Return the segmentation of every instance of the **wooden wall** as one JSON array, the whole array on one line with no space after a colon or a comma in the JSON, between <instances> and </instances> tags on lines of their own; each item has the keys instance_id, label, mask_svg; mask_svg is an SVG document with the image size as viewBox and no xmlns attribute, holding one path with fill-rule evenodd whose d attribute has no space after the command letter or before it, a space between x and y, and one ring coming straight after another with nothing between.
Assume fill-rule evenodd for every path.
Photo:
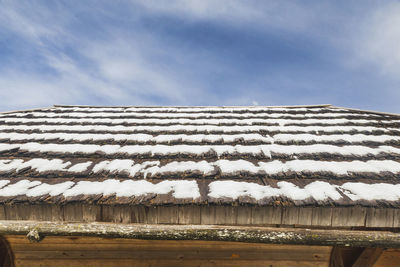
<instances>
[{"instance_id":1,"label":"wooden wall","mask_svg":"<svg viewBox=\"0 0 400 267\"><path fill-rule=\"evenodd\" d=\"M25 236L6 236L14 255L15 267L43 267L47 266L68 267L82 266L93 267L108 266L106 267L143 266L241 266L250 266L287 267L291 266L308 267L314 266L319 267L328 267L332 247L315 246L275 245L232 242L202 241L173 241L122 239L111 239L92 237L47 237L38 243L30 243Z\"/></svg>"},{"instance_id":2,"label":"wooden wall","mask_svg":"<svg viewBox=\"0 0 400 267\"><path fill-rule=\"evenodd\" d=\"M376 267L399 267L400 265L400 249L388 249L384 251L373 266Z\"/></svg>"},{"instance_id":3,"label":"wooden wall","mask_svg":"<svg viewBox=\"0 0 400 267\"><path fill-rule=\"evenodd\" d=\"M216 225L299 225L319 227L363 227L396 228L400 227L400 209L386 208L346 207L278 207L268 206L264 207L256 206L201 206L193 205L171 206L137 206L121 205L117 206L105 205L95 205L75 203L70 203L65 205L32 205L24 204L0 205L0 220L24 220L47 221L92 222L136 223L153 224L192 224L197 225L201 224Z\"/></svg>"},{"instance_id":4,"label":"wooden wall","mask_svg":"<svg viewBox=\"0 0 400 267\"><path fill-rule=\"evenodd\" d=\"M46 237L40 242L30 242L25 236L7 235L5 239L13 253L15 267L75 267L79 266L96 267L115 267L136 266L140 267L161 266L236 266L241 267L250 266L287 267L291 266L304 267L330 267L332 247L324 246L280 245L244 243L237 242L205 241L142 240L92 237ZM370 265L361 264L362 267L400 267L400 249L384 249L377 260ZM357 257L363 249L343 247L347 252L355 251ZM346 265L342 267L360 267L359 265Z\"/></svg>"}]
</instances>

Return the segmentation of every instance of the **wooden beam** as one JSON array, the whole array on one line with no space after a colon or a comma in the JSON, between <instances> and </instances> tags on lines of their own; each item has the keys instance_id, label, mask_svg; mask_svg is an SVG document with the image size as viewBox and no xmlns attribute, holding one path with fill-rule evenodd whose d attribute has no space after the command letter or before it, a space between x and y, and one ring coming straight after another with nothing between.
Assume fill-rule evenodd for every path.
<instances>
[{"instance_id":1,"label":"wooden beam","mask_svg":"<svg viewBox=\"0 0 400 267\"><path fill-rule=\"evenodd\" d=\"M342 247L336 246L332 248L330 263L330 267L352 267L352 265L363 251L363 248L349 247Z\"/></svg>"},{"instance_id":2,"label":"wooden beam","mask_svg":"<svg viewBox=\"0 0 400 267\"><path fill-rule=\"evenodd\" d=\"M381 255L383 253L384 249L382 248L365 248L361 254L352 266L353 267L372 267Z\"/></svg>"},{"instance_id":3,"label":"wooden beam","mask_svg":"<svg viewBox=\"0 0 400 267\"><path fill-rule=\"evenodd\" d=\"M1 237L0 238L0 266L5 267L11 267L13 266L12 261L13 263L12 254L8 241L5 238Z\"/></svg>"},{"instance_id":4,"label":"wooden beam","mask_svg":"<svg viewBox=\"0 0 400 267\"><path fill-rule=\"evenodd\" d=\"M329 267L344 267L344 260L342 256L342 248L340 247L333 247L331 254L330 263Z\"/></svg>"},{"instance_id":5,"label":"wooden beam","mask_svg":"<svg viewBox=\"0 0 400 267\"><path fill-rule=\"evenodd\" d=\"M138 224L94 223L39 222L33 221L0 221L0 235L27 235L32 241L39 241L46 236L91 236L112 237L136 239L181 240L200 240L231 241L253 243L288 244L315 245L365 247L385 247L400 248L400 241L399 234L387 231L367 231L320 229L284 228L266 227L234 226L198 225L160 225Z\"/></svg>"},{"instance_id":6,"label":"wooden beam","mask_svg":"<svg viewBox=\"0 0 400 267\"><path fill-rule=\"evenodd\" d=\"M368 248L346 247L340 247L336 246L332 248L330 263L330 267L372 267L378 259L384 250L383 248Z\"/></svg>"}]
</instances>

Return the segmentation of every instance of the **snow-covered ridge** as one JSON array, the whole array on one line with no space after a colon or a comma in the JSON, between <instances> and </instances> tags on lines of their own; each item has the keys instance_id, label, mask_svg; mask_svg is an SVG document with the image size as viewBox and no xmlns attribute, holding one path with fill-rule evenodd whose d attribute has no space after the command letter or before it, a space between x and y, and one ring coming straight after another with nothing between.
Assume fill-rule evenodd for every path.
<instances>
[{"instance_id":1,"label":"snow-covered ridge","mask_svg":"<svg viewBox=\"0 0 400 267\"><path fill-rule=\"evenodd\" d=\"M234 143L242 141L247 142L257 142L270 143L274 140L269 136L264 136L258 133L242 134L228 134L230 135L223 134L215 135L211 134L207 135L203 134L196 134L190 135L184 134L158 135L154 136L149 134L102 134L58 133L34 133L30 134L9 132L0 132L0 140L22 141L25 140L51 140L74 141L82 142L85 141L129 141L137 143L157 143L161 144L165 143L182 142L199 143L199 144L207 142L214 143L220 142L225 143Z\"/></svg>"},{"instance_id":2,"label":"snow-covered ridge","mask_svg":"<svg viewBox=\"0 0 400 267\"><path fill-rule=\"evenodd\" d=\"M353 135L347 134L338 134L326 135L304 134L277 134L272 137L274 142L284 143L295 142L335 142L342 141L350 143L372 142L383 143L393 141L400 141L400 136L380 135L376 135L354 134Z\"/></svg>"},{"instance_id":3,"label":"snow-covered ridge","mask_svg":"<svg viewBox=\"0 0 400 267\"><path fill-rule=\"evenodd\" d=\"M123 142L128 141L143 144L149 143L164 144L177 143L181 142L186 143L196 143L200 144L207 143L223 143L225 144L241 142L254 142L267 144L272 143L307 142L345 142L350 143L373 142L379 143L392 142L396 142L400 141L400 136L390 135L340 134L323 135L307 134L276 134L272 136L258 134L260 133L238 134L168 134L166 135L162 134L153 136L149 134L100 134L94 133L90 134L82 133L30 133L32 134L9 132L0 132L0 140L21 141L61 140L67 142L73 141L77 142L94 141L110 141Z\"/></svg>"},{"instance_id":4,"label":"snow-covered ridge","mask_svg":"<svg viewBox=\"0 0 400 267\"><path fill-rule=\"evenodd\" d=\"M231 126L203 125L189 125L147 126L129 126L117 125L113 126L103 125L77 125L59 124L57 125L0 125L0 131L31 131L35 130L45 132L51 131L66 132L106 132L113 133L117 132L136 133L174 133L178 132L193 133L255 133L263 131L264 132L296 133L319 132L339 132L343 133L356 132L370 132L379 131L383 132L396 131L400 132L400 128L394 128L366 126L292 126L271 126L261 125Z\"/></svg>"},{"instance_id":5,"label":"snow-covered ridge","mask_svg":"<svg viewBox=\"0 0 400 267\"><path fill-rule=\"evenodd\" d=\"M58 172L74 174L77 173L84 173L96 175L101 172L108 172L114 174L121 174L133 177L143 176L145 177L172 176L176 175L178 177L185 173L196 174L202 176L212 176L218 173L222 176L236 176L240 174L249 175L278 175L290 172L303 173L328 173L338 176L345 176L355 173L380 173L384 172L396 174L400 174L400 163L392 160L347 161L339 162L307 160L295 160L283 162L278 160L254 163L244 160L218 160L213 162L201 161L174 161L161 165L159 161L146 161L141 163L128 159L123 159L105 160L95 163L91 161L84 161L73 164L71 162L60 159L50 159L37 158L29 160L15 159L0 160L0 172L5 173L20 172L29 169L39 172ZM89 166L93 166L90 170Z\"/></svg>"},{"instance_id":6,"label":"snow-covered ridge","mask_svg":"<svg viewBox=\"0 0 400 267\"><path fill-rule=\"evenodd\" d=\"M177 119L152 119L148 118L138 119L101 118L24 118L0 118L0 121L4 121L6 123L19 123L23 124L32 123L67 124L77 125L82 124L98 124L96 125L106 124L123 125L123 124L146 125L172 125L176 124L181 125L260 125L278 125L282 126L295 124L298 125L311 125L315 124L320 125L334 125L347 124L351 123L360 125L379 124L386 124L399 123L399 120L391 121L386 121L359 119L347 119L343 118L335 119L287 119L211 119L187 119L183 118Z\"/></svg>"},{"instance_id":7,"label":"snow-covered ridge","mask_svg":"<svg viewBox=\"0 0 400 267\"><path fill-rule=\"evenodd\" d=\"M317 201L338 201L344 198L339 192L354 201L361 200L371 201L375 200L398 201L400 198L400 184L396 184L378 183L374 184L356 183L345 183L341 186L332 184L322 181L311 182L302 188L292 183L283 181L277 183L278 187L274 187L247 182L240 182L229 180L215 181L209 184L209 192L208 197L215 198L229 198L235 200L241 197L250 197L258 200L275 197L282 197L296 201L309 199ZM114 195L118 197L127 197L140 196L150 194L167 194L171 193L176 199L198 199L200 196L200 192L197 182L193 180L166 180L155 184L145 180L128 180L122 181L114 179L109 179L101 182L95 181L83 181L77 182L69 181L53 184L43 183L39 181L22 180L15 183L10 184L10 180L0 180L0 196L5 197L20 196L35 197L48 195L70 197L82 195L101 195L105 196Z\"/></svg>"},{"instance_id":8,"label":"snow-covered ridge","mask_svg":"<svg viewBox=\"0 0 400 267\"><path fill-rule=\"evenodd\" d=\"M247 196L259 200L266 198L279 197L284 197L296 201L310 199L318 201L323 201L330 200L337 201L343 198L340 192L349 198L354 201L361 200L365 200L369 201L376 200L399 201L400 197L400 184L389 184L385 183L369 184L348 182L340 186L327 183L328 182L320 181L311 182L303 188L298 187L292 183L283 181L277 183L278 188L274 188L268 185L262 185L254 183L231 181L216 181L209 184L209 192L208 196L214 198L229 198L236 199Z\"/></svg>"},{"instance_id":9,"label":"snow-covered ridge","mask_svg":"<svg viewBox=\"0 0 400 267\"><path fill-rule=\"evenodd\" d=\"M8 184L10 180L0 180L0 184L3 188L0 191L0 196L10 197L11 196L25 195L29 197L34 197L46 195L55 196L62 195L65 197L69 197L81 195L115 195L118 197L128 197L145 195L150 194L166 194L171 193L176 198L190 198L195 199L200 197L199 189L196 181L190 180L167 180L154 184L145 180L136 180L138 181L128 180L122 181L112 179L101 182L81 181L76 183L71 181L67 181L62 183L52 184L44 183L37 181L22 180L13 184Z\"/></svg>"},{"instance_id":10,"label":"snow-covered ridge","mask_svg":"<svg viewBox=\"0 0 400 267\"><path fill-rule=\"evenodd\" d=\"M17 149L22 151L46 153L59 153L72 154L76 153L83 154L94 154L100 152L109 155L116 155L120 154L131 155L164 156L185 155L200 156L209 154L213 154L218 156L227 155L250 155L267 158L271 158L273 153L291 156L296 155L317 154L321 153L348 156L358 156L377 155L382 153L386 153L400 155L400 148L389 146L381 146L374 148L358 145L350 145L340 146L328 144L294 145L267 144L263 145L187 145L183 144L175 145L127 145L123 146L119 145L76 144L46 144L30 142L21 144L0 144L0 152L5 152Z\"/></svg>"},{"instance_id":11,"label":"snow-covered ridge","mask_svg":"<svg viewBox=\"0 0 400 267\"><path fill-rule=\"evenodd\" d=\"M81 173L87 171L92 162L88 161L77 163L71 166L72 163L69 161L65 161L61 159L52 159L34 158L29 160L19 159L10 159L0 160L0 172L6 172L4 173L15 172L19 172L24 170L31 169L38 172L60 172Z\"/></svg>"}]
</instances>

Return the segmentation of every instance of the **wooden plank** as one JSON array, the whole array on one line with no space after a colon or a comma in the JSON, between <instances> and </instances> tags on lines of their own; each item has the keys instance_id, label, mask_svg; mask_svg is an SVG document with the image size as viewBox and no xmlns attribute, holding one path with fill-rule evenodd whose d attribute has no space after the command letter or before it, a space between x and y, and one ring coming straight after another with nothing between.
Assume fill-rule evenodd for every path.
<instances>
[{"instance_id":1,"label":"wooden plank","mask_svg":"<svg viewBox=\"0 0 400 267\"><path fill-rule=\"evenodd\" d=\"M332 222L332 209L334 208L328 207L313 207L312 210L312 216L311 225L316 226L322 226L326 227L327 226L331 226Z\"/></svg>"},{"instance_id":2,"label":"wooden plank","mask_svg":"<svg viewBox=\"0 0 400 267\"><path fill-rule=\"evenodd\" d=\"M332 226L335 227L346 227L365 226L366 210L366 208L362 207L337 207L333 209L332 216Z\"/></svg>"},{"instance_id":3,"label":"wooden plank","mask_svg":"<svg viewBox=\"0 0 400 267\"><path fill-rule=\"evenodd\" d=\"M76 202L63 205L44 204L40 205L20 204L8 205L0 205L0 219L11 220L61 221L74 222L104 222L164 224L197 224L211 225L215 224L242 225L294 225L322 227L363 227L396 228L400 227L400 210L391 208L340 207L301 207L247 206L216 205L212 206L183 205L175 206L162 206L98 205L84 204Z\"/></svg>"},{"instance_id":4,"label":"wooden plank","mask_svg":"<svg viewBox=\"0 0 400 267\"><path fill-rule=\"evenodd\" d=\"M16 267L55 267L53 266L62 267L79 267L83 266L88 267L147 267L151 266L164 267L185 267L189 266L206 267L244 267L242 266L251 267L263 267L267 266L280 267L327 267L328 265L324 262L311 262L277 261L269 261L237 260L211 260L213 259L205 260L197 260L193 261L185 260L165 260L161 261L157 260L148 260L144 261L140 260L136 260L100 259L96 261L79 259L80 260L35 260L18 260L14 263Z\"/></svg>"},{"instance_id":5,"label":"wooden plank","mask_svg":"<svg viewBox=\"0 0 400 267\"><path fill-rule=\"evenodd\" d=\"M157 216L158 222L156 223L163 224L178 224L179 222L179 207L177 206L158 206L157 209Z\"/></svg>"},{"instance_id":6,"label":"wooden plank","mask_svg":"<svg viewBox=\"0 0 400 267\"><path fill-rule=\"evenodd\" d=\"M200 224L201 222L201 210L200 206L199 206L194 205L189 207L181 206L178 207L178 212L179 224Z\"/></svg>"},{"instance_id":7,"label":"wooden plank","mask_svg":"<svg viewBox=\"0 0 400 267\"><path fill-rule=\"evenodd\" d=\"M146 217L145 215L146 220L145 223L150 224L157 224L158 222L158 211L157 207L153 206L148 206L150 207L146 207L145 212L146 210Z\"/></svg>"},{"instance_id":8,"label":"wooden plank","mask_svg":"<svg viewBox=\"0 0 400 267\"><path fill-rule=\"evenodd\" d=\"M82 205L82 220L83 222L87 222L100 221L101 217L101 206L97 205Z\"/></svg>"},{"instance_id":9,"label":"wooden plank","mask_svg":"<svg viewBox=\"0 0 400 267\"><path fill-rule=\"evenodd\" d=\"M361 254L353 264L352 267L370 267L374 266L374 265L383 252L385 250L382 248L365 248Z\"/></svg>"},{"instance_id":10,"label":"wooden plank","mask_svg":"<svg viewBox=\"0 0 400 267\"><path fill-rule=\"evenodd\" d=\"M393 223L393 227L397 228L400 227L400 209L394 209L394 211L393 218L394 216Z\"/></svg>"},{"instance_id":11,"label":"wooden plank","mask_svg":"<svg viewBox=\"0 0 400 267\"><path fill-rule=\"evenodd\" d=\"M64 216L63 216L65 221L74 222L81 222L83 218L83 205L79 203L70 203L70 204L63 206L63 212Z\"/></svg>"},{"instance_id":12,"label":"wooden plank","mask_svg":"<svg viewBox=\"0 0 400 267\"><path fill-rule=\"evenodd\" d=\"M236 224L241 225L250 225L252 221L252 211L251 207L247 206L239 206L237 207L236 220Z\"/></svg>"},{"instance_id":13,"label":"wooden plank","mask_svg":"<svg viewBox=\"0 0 400 267\"><path fill-rule=\"evenodd\" d=\"M261 206L253 206L251 211L252 217L251 223L254 225L268 225L281 224L282 220L282 208L280 207L271 207L269 206L265 207Z\"/></svg>"},{"instance_id":14,"label":"wooden plank","mask_svg":"<svg viewBox=\"0 0 400 267\"><path fill-rule=\"evenodd\" d=\"M15 205L6 205L2 206L4 214L4 217L8 220L12 219L19 220L26 220L47 221L52 220L63 221L63 208L60 206L46 204L36 205L20 204Z\"/></svg>"},{"instance_id":15,"label":"wooden plank","mask_svg":"<svg viewBox=\"0 0 400 267\"><path fill-rule=\"evenodd\" d=\"M206 224L204 225L211 224L215 224L215 220L216 212L215 206L201 206L201 224Z\"/></svg>"},{"instance_id":16,"label":"wooden plank","mask_svg":"<svg viewBox=\"0 0 400 267\"><path fill-rule=\"evenodd\" d=\"M119 223L131 223L131 208L128 206L117 205L113 206L107 205L103 205L105 206L101 206L101 211L98 211L102 214L100 215L96 215L92 214L93 218L95 216L101 217L100 221Z\"/></svg>"},{"instance_id":17,"label":"wooden plank","mask_svg":"<svg viewBox=\"0 0 400 267\"><path fill-rule=\"evenodd\" d=\"M220 225L236 225L237 211L236 207L230 206L215 206L215 213L214 222L211 224Z\"/></svg>"},{"instance_id":18,"label":"wooden plank","mask_svg":"<svg viewBox=\"0 0 400 267\"><path fill-rule=\"evenodd\" d=\"M145 223L146 220L147 222L147 214L145 209L147 208L145 206L141 206L137 205L136 206L132 206L130 207L131 213L131 218L130 222L133 223Z\"/></svg>"},{"instance_id":19,"label":"wooden plank","mask_svg":"<svg viewBox=\"0 0 400 267\"><path fill-rule=\"evenodd\" d=\"M6 220L17 220L21 219L19 215L18 216L19 212L18 213L17 208L21 205L4 205L5 214L6 216Z\"/></svg>"},{"instance_id":20,"label":"wooden plank","mask_svg":"<svg viewBox=\"0 0 400 267\"><path fill-rule=\"evenodd\" d=\"M303 208L299 208L298 220L297 224L300 225L308 226L312 224L313 214L313 210L315 210L311 207L301 207Z\"/></svg>"},{"instance_id":21,"label":"wooden plank","mask_svg":"<svg viewBox=\"0 0 400 267\"><path fill-rule=\"evenodd\" d=\"M369 208L367 209L366 218L366 227L393 227L394 221L394 213L395 209L389 208Z\"/></svg>"},{"instance_id":22,"label":"wooden plank","mask_svg":"<svg viewBox=\"0 0 400 267\"><path fill-rule=\"evenodd\" d=\"M329 254L331 248L326 246L292 245L249 243L222 241L181 240L151 240L135 239L113 238L90 237L78 236L52 236L46 237L40 242L30 242L25 236L11 235L6 235L5 238L12 246L13 250L19 251L24 250L47 250L52 247L62 248L69 250L78 250L92 248L96 250L108 250L113 249L117 250L124 249L132 249L155 250L163 249L170 250L193 250L197 248L205 250L213 250L217 248L220 250L235 250L264 252L265 250L276 251L286 250L310 253L316 253Z\"/></svg>"},{"instance_id":23,"label":"wooden plank","mask_svg":"<svg viewBox=\"0 0 400 267\"><path fill-rule=\"evenodd\" d=\"M381 255L373 266L376 267L399 267L400 265L400 249L386 249Z\"/></svg>"},{"instance_id":24,"label":"wooden plank","mask_svg":"<svg viewBox=\"0 0 400 267\"><path fill-rule=\"evenodd\" d=\"M0 220L4 220L8 219L6 217L5 211L5 207L4 205L0 205Z\"/></svg>"},{"instance_id":25,"label":"wooden plank","mask_svg":"<svg viewBox=\"0 0 400 267\"><path fill-rule=\"evenodd\" d=\"M102 263L117 262L122 266L130 266L139 262L155 264L160 263L179 263L183 266L191 266L198 263L202 266L212 263L218 263L218 266L234 266L239 262L245 266L264 266L268 263L274 266L328 266L331 248L326 246L280 245L212 241L191 241L123 239L88 237L47 237L38 243L31 243L25 238L18 236L5 236L10 243L15 255L16 266L74 266L75 262L80 261L81 266L104 266L95 264ZM43 265L35 265L40 261Z\"/></svg>"},{"instance_id":26,"label":"wooden plank","mask_svg":"<svg viewBox=\"0 0 400 267\"><path fill-rule=\"evenodd\" d=\"M282 209L282 220L281 224L286 225L294 225L298 224L299 214L299 207L285 207L283 208Z\"/></svg>"},{"instance_id":27,"label":"wooden plank","mask_svg":"<svg viewBox=\"0 0 400 267\"><path fill-rule=\"evenodd\" d=\"M136 249L124 250L61 250L55 247L51 250L37 250L31 251L27 250L15 251L14 254L15 259L33 260L46 259L133 259L150 260L148 259L169 260L179 259L192 260L210 259L219 260L231 260L233 255L243 260L253 260L266 261L264 260L281 261L287 260L294 261L307 261L312 262L325 261L329 261L329 254L323 254L313 253L313 250L305 251L287 250L267 249L263 251L253 251L244 249L232 250L221 250L217 247L205 250L201 248L197 248L194 250L173 250L169 249L151 250Z\"/></svg>"}]
</instances>

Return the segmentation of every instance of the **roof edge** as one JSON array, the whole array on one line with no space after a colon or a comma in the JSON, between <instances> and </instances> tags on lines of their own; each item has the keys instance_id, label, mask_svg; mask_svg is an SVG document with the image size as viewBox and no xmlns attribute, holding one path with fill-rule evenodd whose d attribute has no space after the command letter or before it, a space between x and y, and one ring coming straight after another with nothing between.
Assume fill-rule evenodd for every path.
<instances>
[{"instance_id":1,"label":"roof edge","mask_svg":"<svg viewBox=\"0 0 400 267\"><path fill-rule=\"evenodd\" d=\"M345 230L319 229L285 228L214 225L167 225L129 224L101 223L74 223L56 222L16 221L0 221L0 234L5 235L25 235L32 241L38 242L46 236L95 236L113 238L142 239L175 240L199 240L228 241L254 243L320 245L342 245L360 247L385 247L400 248L400 240L397 233L385 231Z\"/></svg>"},{"instance_id":2,"label":"roof edge","mask_svg":"<svg viewBox=\"0 0 400 267\"><path fill-rule=\"evenodd\" d=\"M383 112L371 110L367 110L354 108L348 108L346 107L334 106L332 104L331 108L341 109L345 109L351 111L365 112L375 114L382 115L399 116L400 116L400 114L397 113Z\"/></svg>"},{"instance_id":3,"label":"roof edge","mask_svg":"<svg viewBox=\"0 0 400 267\"><path fill-rule=\"evenodd\" d=\"M54 108L52 107L43 107L41 108L25 109L20 110L4 111L0 111L0 114L5 114L19 112L28 112L42 110L48 110Z\"/></svg>"}]
</instances>

